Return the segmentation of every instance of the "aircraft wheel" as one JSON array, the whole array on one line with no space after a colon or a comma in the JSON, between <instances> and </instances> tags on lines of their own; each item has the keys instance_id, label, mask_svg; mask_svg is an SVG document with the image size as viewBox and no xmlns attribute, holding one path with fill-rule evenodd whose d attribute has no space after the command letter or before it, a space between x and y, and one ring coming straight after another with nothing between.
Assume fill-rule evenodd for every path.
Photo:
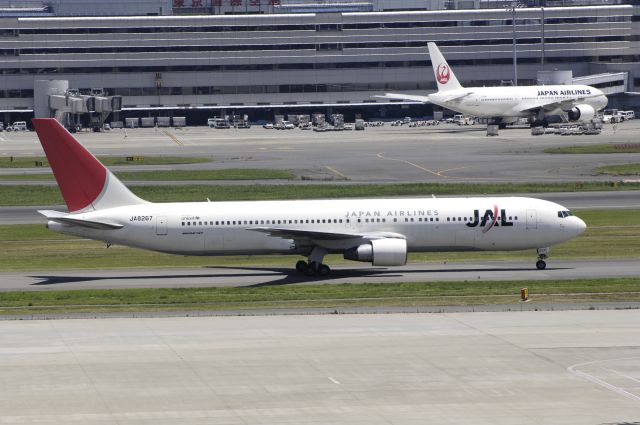
<instances>
[{"instance_id":1,"label":"aircraft wheel","mask_svg":"<svg viewBox=\"0 0 640 425\"><path fill-rule=\"evenodd\" d=\"M538 260L536 263L536 266L538 270L544 270L546 267L546 262L542 260Z\"/></svg>"},{"instance_id":2,"label":"aircraft wheel","mask_svg":"<svg viewBox=\"0 0 640 425\"><path fill-rule=\"evenodd\" d=\"M329 266L325 265L326 264L322 264L318 267L318 271L317 272L319 276L323 276L324 277L329 275L331 271Z\"/></svg>"},{"instance_id":3,"label":"aircraft wheel","mask_svg":"<svg viewBox=\"0 0 640 425\"><path fill-rule=\"evenodd\" d=\"M305 275L310 277L315 275L316 273L316 267L315 263L310 263L305 266L304 273Z\"/></svg>"},{"instance_id":4,"label":"aircraft wheel","mask_svg":"<svg viewBox=\"0 0 640 425\"><path fill-rule=\"evenodd\" d=\"M298 272L303 273L308 266L306 262L302 260L299 260L296 264L296 266L295 267Z\"/></svg>"}]
</instances>

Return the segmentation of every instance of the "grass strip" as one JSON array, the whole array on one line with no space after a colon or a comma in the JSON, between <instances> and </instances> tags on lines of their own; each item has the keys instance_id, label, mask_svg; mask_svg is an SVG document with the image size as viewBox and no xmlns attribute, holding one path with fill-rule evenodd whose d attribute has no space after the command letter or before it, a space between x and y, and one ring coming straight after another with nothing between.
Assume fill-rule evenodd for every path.
<instances>
[{"instance_id":1,"label":"grass strip","mask_svg":"<svg viewBox=\"0 0 640 425\"><path fill-rule=\"evenodd\" d=\"M103 269L144 267L245 266L272 266L292 268L299 256L232 256L222 257L178 256L115 245L107 249L104 243L63 235L47 230L44 225L6 225L0 226L0 271L84 269ZM609 210L585 210L577 213L588 225L587 231L579 237L552 248L550 261L558 259L593 259L612 258L629 259L640 258L640 210L620 210L613 213ZM415 262L477 261L529 260L533 263L536 257L535 250L507 252L468 252L410 253L409 260ZM358 267L355 263L344 260L340 255L329 255L326 261L329 265L348 264Z\"/></svg>"},{"instance_id":2,"label":"grass strip","mask_svg":"<svg viewBox=\"0 0 640 425\"><path fill-rule=\"evenodd\" d=\"M84 312L190 310L247 310L260 308L357 307L451 305L468 305L492 303L518 303L520 288L528 287L531 301L548 302L640 301L640 279L613 279L581 279L561 281L490 281L381 283L279 285L255 287L121 289L99 290L31 291L0 292L0 314L36 314L41 313Z\"/></svg>"},{"instance_id":3,"label":"grass strip","mask_svg":"<svg viewBox=\"0 0 640 425\"><path fill-rule=\"evenodd\" d=\"M166 165L189 164L211 162L213 158L201 157L156 156L147 157L139 155L132 155L130 156L101 156L97 158L106 166L125 165ZM42 156L28 156L22 157L0 156L0 168L21 168L50 167L46 157ZM36 162L43 164L41 165L36 165Z\"/></svg>"},{"instance_id":4,"label":"grass strip","mask_svg":"<svg viewBox=\"0 0 640 425\"><path fill-rule=\"evenodd\" d=\"M604 182L571 182L545 184L533 183L491 184L469 183L449 184L427 183L395 184L352 184L278 185L196 185L174 186L165 185L151 186L128 186L132 191L142 198L152 202L178 202L203 201L208 198L214 201L316 199L321 198L328 199L349 198L448 195L491 195L528 193L628 190L640 190L640 183ZM62 203L62 198L57 187L36 185L6 185L0 191L0 206L54 205Z\"/></svg>"},{"instance_id":5,"label":"grass strip","mask_svg":"<svg viewBox=\"0 0 640 425\"><path fill-rule=\"evenodd\" d=\"M640 143L619 143L617 144L581 145L561 147L557 147L544 149L544 153L555 154L599 154L632 153L640 153Z\"/></svg>"},{"instance_id":6,"label":"grass strip","mask_svg":"<svg viewBox=\"0 0 640 425\"><path fill-rule=\"evenodd\" d=\"M161 181L216 180L258 180L281 179L290 180L296 177L294 173L288 170L258 169L222 169L218 170L166 170L144 171L128 171L115 173L121 180L156 181ZM51 180L55 179L52 173L0 175L0 180Z\"/></svg>"},{"instance_id":7,"label":"grass strip","mask_svg":"<svg viewBox=\"0 0 640 425\"><path fill-rule=\"evenodd\" d=\"M625 164L605 166L597 167L595 170L597 173L610 175L621 176L636 176L640 175L640 164L636 163L634 164Z\"/></svg>"}]
</instances>

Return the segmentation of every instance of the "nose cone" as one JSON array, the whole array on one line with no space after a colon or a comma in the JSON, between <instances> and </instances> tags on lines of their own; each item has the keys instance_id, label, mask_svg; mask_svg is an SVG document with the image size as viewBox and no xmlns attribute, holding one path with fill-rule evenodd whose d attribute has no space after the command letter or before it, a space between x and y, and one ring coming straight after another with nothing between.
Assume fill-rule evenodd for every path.
<instances>
[{"instance_id":1,"label":"nose cone","mask_svg":"<svg viewBox=\"0 0 640 425\"><path fill-rule=\"evenodd\" d=\"M608 102L608 98L604 94L600 97L600 102L602 110L603 109L607 106Z\"/></svg>"},{"instance_id":2,"label":"nose cone","mask_svg":"<svg viewBox=\"0 0 640 425\"><path fill-rule=\"evenodd\" d=\"M574 227L576 236L578 236L585 232L585 231L587 227L585 222L581 219L577 217L573 217L574 219Z\"/></svg>"}]
</instances>

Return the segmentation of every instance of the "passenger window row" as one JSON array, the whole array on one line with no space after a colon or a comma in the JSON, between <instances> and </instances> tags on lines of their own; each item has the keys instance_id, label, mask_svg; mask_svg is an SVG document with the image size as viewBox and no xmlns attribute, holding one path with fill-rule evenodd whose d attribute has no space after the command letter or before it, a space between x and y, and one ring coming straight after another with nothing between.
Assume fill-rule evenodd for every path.
<instances>
[{"instance_id":1,"label":"passenger window row","mask_svg":"<svg viewBox=\"0 0 640 425\"><path fill-rule=\"evenodd\" d=\"M230 226L253 225L275 225L298 224L334 224L349 223L350 219L290 219L286 220L219 220L214 222L213 220L197 221L182 221L182 226Z\"/></svg>"},{"instance_id":2,"label":"passenger window row","mask_svg":"<svg viewBox=\"0 0 640 425\"><path fill-rule=\"evenodd\" d=\"M350 223L349 219L287 219L283 220L221 220L215 221L211 220L199 221L181 221L182 227L201 226L218 226L269 225L314 224L335 224ZM437 222L441 221L439 217L405 217L403 222L408 223L420 222L418 223ZM358 218L356 223L387 223L386 218ZM446 222L473 222L475 218L469 217L446 217ZM572 215L569 211L558 212L558 217ZM507 220L514 221L518 220L518 216L509 216ZM398 218L393 218L394 223L398 223Z\"/></svg>"}]
</instances>

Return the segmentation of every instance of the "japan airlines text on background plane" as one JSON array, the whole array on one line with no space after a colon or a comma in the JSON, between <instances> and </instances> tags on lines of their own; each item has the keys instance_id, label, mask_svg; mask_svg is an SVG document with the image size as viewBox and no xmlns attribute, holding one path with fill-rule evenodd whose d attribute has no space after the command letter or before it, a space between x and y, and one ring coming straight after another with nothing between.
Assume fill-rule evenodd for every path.
<instances>
[{"instance_id":1,"label":"japan airlines text on background plane","mask_svg":"<svg viewBox=\"0 0 640 425\"><path fill-rule=\"evenodd\" d=\"M506 124L515 122L518 118L527 118L532 125L548 125L547 117L560 115L571 121L587 122L593 118L596 112L605 108L608 102L607 97L599 90L593 87L584 85L514 86L486 87L470 87L466 88L461 85L435 43L429 42L428 48L438 88L438 92L425 96L388 93L381 97L409 100L435 104L460 113L480 118L488 118L496 124Z\"/></svg>"},{"instance_id":2,"label":"japan airlines text on background plane","mask_svg":"<svg viewBox=\"0 0 640 425\"><path fill-rule=\"evenodd\" d=\"M295 254L307 256L309 261L299 260L295 269L308 275L328 275L331 269L322 261L327 253L339 253L349 260L369 262L377 266L397 266L406 264L408 252L508 250L538 249L537 268L544 269L549 247L576 237L586 229L585 223L558 204L538 199L517 197L423 198L277 201L151 203L141 199L128 190L123 184L54 119L33 119L33 123L70 213L40 211L48 220L48 228L58 232L117 244L182 255L211 255Z\"/></svg>"}]
</instances>

